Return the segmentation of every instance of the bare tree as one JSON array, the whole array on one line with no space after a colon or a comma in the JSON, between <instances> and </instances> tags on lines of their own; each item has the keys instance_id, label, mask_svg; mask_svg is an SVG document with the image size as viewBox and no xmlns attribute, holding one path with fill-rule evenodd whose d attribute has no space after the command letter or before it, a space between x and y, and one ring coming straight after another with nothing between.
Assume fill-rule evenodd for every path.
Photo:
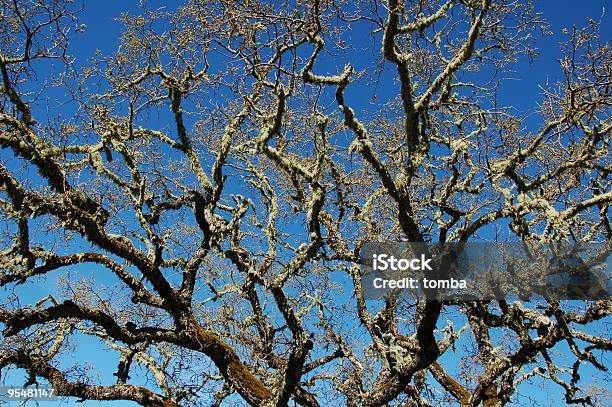
<instances>
[{"instance_id":1,"label":"bare tree","mask_svg":"<svg viewBox=\"0 0 612 407\"><path fill-rule=\"evenodd\" d=\"M434 405L499 406L520 398L523 383L547 383L562 390L567 404L602 405L611 401L594 380L584 389L581 372L607 371L602 354L612 348L604 319L612 312L610 301L544 302L390 300L368 303L362 289L358 250L368 241L463 242L488 236L526 241L610 241L610 167L609 138L612 52L608 42L600 40L596 20L567 32L560 68L562 80L547 85L535 109L540 125L534 126L504 102L500 87L518 57L536 57L536 40L548 30L545 20L528 2L487 0L343 1L312 0L288 2L191 0L174 10L142 8L140 15L121 15L125 27L115 54L99 54L86 65L69 54L70 39L86 28L76 20L81 6L69 0L1 0L0 213L2 224L0 283L2 287L0 365L3 378L25 371L27 384L49 381L60 395L87 400L130 400L145 406L213 405L302 406L421 406ZM118 362L113 383L96 380L86 353L72 366L62 362L87 336L112 353ZM47 288L49 294L32 300L32 287ZM364 89L375 89L375 98L363 100Z\"/></svg>"}]
</instances>

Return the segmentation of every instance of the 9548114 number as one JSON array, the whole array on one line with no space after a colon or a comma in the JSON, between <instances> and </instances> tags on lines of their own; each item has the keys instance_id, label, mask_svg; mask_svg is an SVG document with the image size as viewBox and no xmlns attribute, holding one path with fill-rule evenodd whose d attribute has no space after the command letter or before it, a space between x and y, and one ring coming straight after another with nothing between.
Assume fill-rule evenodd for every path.
<instances>
[{"instance_id":1,"label":"9548114 number","mask_svg":"<svg viewBox=\"0 0 612 407\"><path fill-rule=\"evenodd\" d=\"M24 387L14 386L0 386L0 401L24 401L28 400L35 401L52 401L57 400L57 395L55 389L50 386Z\"/></svg>"}]
</instances>

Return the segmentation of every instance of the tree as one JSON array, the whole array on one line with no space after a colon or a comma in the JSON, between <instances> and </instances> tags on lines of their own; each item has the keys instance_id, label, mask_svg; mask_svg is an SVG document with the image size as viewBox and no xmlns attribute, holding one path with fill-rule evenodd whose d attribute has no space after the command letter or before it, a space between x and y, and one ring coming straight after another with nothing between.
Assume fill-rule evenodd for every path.
<instances>
[{"instance_id":1,"label":"tree","mask_svg":"<svg viewBox=\"0 0 612 407\"><path fill-rule=\"evenodd\" d=\"M98 55L86 64L70 55L70 40L86 28L77 21L80 5L68 0L3 0L1 21L0 210L3 225L0 282L2 287L0 365L4 377L27 371L27 384L49 381L60 395L87 400L130 400L145 406L212 405L347 405L351 406L502 405L516 398L525 382L547 382L562 389L567 404L605 404L605 389L583 389L581 371L607 371L601 355L612 348L601 321L612 313L611 301L545 302L394 300L367 302L362 291L358 252L366 241L463 242L494 236L524 241L609 241L612 234L609 218L611 48L599 38L596 20L568 32L559 67L562 79L544 88L535 126L498 98L506 75L521 56L535 57L537 40L548 31L544 18L529 3L491 0L345 1L310 0L290 2L191 0L173 9L143 7L140 15L121 15L125 28L115 53ZM114 382L98 382L88 369L87 353L70 365L65 360L87 336L112 353L117 362ZM49 295L33 299L22 290L43 286ZM375 98L363 101L364 90L376 87Z\"/></svg>"}]
</instances>

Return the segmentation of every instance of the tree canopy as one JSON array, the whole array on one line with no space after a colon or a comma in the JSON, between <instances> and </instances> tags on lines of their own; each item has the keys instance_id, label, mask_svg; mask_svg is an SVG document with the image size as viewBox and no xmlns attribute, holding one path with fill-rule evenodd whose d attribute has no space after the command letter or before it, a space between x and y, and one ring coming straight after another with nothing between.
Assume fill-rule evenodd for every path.
<instances>
[{"instance_id":1,"label":"tree canopy","mask_svg":"<svg viewBox=\"0 0 612 407\"><path fill-rule=\"evenodd\" d=\"M528 2L497 0L321 0L269 1L187 0L179 5L157 8L143 4L139 14L122 13L123 30L114 53L100 52L85 62L70 50L71 40L87 27L79 21L80 3L67 0L2 0L0 23L0 288L0 378L50 383L59 395L86 400L129 400L144 406L250 405L255 406L426 406L431 405L500 406L518 399L522 387L541 382L562 393L567 404L605 405L611 396L589 376L606 378L605 352L612 348L605 320L612 311L611 301L505 301L367 300L362 290L359 251L371 241L460 242L496 239L529 242L609 242L612 235L609 144L612 50L595 19L566 31L556 82L545 84L529 119L506 102L500 89L520 58L536 58L538 40L548 32L547 19ZM74 363L66 362L80 344L94 341L117 361L112 381L98 379L90 368L97 360L84 351Z\"/></svg>"}]
</instances>

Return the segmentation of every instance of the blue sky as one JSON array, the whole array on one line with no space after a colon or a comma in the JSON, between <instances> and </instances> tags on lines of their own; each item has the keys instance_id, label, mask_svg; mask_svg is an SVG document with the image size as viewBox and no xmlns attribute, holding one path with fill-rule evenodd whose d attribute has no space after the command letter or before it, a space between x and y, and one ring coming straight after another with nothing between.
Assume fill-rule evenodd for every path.
<instances>
[{"instance_id":1,"label":"blue sky","mask_svg":"<svg viewBox=\"0 0 612 407\"><path fill-rule=\"evenodd\" d=\"M597 20L602 17L602 38L609 41L612 28L612 22L610 14L605 8L607 0L589 0L583 1L557 0L538 1L535 6L540 10L551 25L552 36L543 37L538 41L539 55L531 64L525 57L514 66L515 72L514 79L505 83L499 96L505 105L513 105L519 112L530 113L540 98L540 85L558 80L560 72L556 61L560 58L559 42L563 40L562 29L573 25L584 26L587 16ZM87 26L86 31L75 36L71 46L71 54L77 57L77 65L85 65L98 48L105 54L112 52L116 49L122 26L116 19L122 12L128 11L132 14L139 14L138 1L106 1L86 1L84 10L80 16L81 22ZM74 355L74 360L79 360L85 355L110 383L116 367L116 358L108 356L109 352L100 352L92 341L86 341L81 344ZM64 405L89 407L98 405L119 406L131 406L136 404L125 402L93 402L77 403L69 399ZM547 403L551 395L541 393L535 388L526 390L526 395ZM43 287L30 287L20 293L26 298L44 292ZM371 95L363 88L351 91L353 98L367 100ZM149 3L152 9L155 4L164 5L171 10L177 2L170 1L166 2L159 1ZM90 267L83 273L95 273L94 268ZM6 289L0 292L0 298L8 294ZM338 72L342 69L344 63L339 63L337 67ZM535 115L533 126L537 126ZM68 364L70 358L63 361ZM555 401L561 400L553 397Z\"/></svg>"},{"instance_id":2,"label":"blue sky","mask_svg":"<svg viewBox=\"0 0 612 407\"><path fill-rule=\"evenodd\" d=\"M546 19L551 25L552 36L542 38L538 45L540 56L530 65L525 57L516 66L516 79L507 85L504 100L520 109L527 110L533 107L540 93L538 86L557 79L560 73L556 61L560 58L559 43L565 37L562 33L562 29L573 25L584 26L587 16L596 20L603 16L601 37L609 39L612 31L612 10L606 10L606 0L589 0L583 1L561 0L536 0L536 9L543 12ZM117 39L123 25L115 19L124 11L134 15L139 13L138 1L127 1L112 0L108 1L86 1L84 10L80 19L87 27L84 33L74 36L71 49L81 63L92 57L98 48L104 53L115 51L118 44ZM148 8L155 9L157 5L170 9L181 3L174 1L151 1ZM338 63L338 71L344 66Z\"/></svg>"}]
</instances>

